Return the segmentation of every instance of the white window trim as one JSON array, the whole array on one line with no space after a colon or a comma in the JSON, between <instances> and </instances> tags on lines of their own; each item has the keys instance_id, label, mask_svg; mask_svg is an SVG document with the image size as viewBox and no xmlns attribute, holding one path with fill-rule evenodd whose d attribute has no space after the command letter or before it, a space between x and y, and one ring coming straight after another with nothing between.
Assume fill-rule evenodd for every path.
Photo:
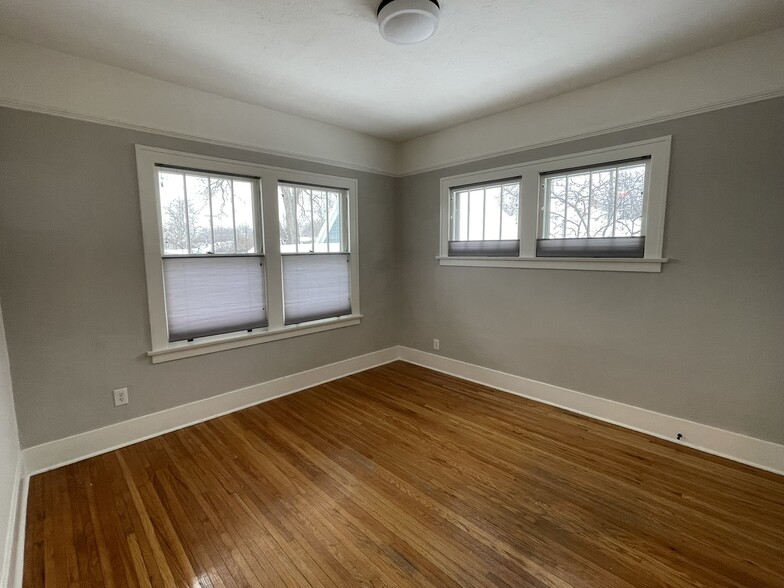
<instances>
[{"instance_id":1,"label":"white window trim","mask_svg":"<svg viewBox=\"0 0 784 588\"><path fill-rule=\"evenodd\" d=\"M152 348L148 353L153 363L157 363L351 326L359 324L362 317L360 310L358 237L358 183L356 179L301 171L163 149L136 144L136 153L150 322ZM192 342L169 342L164 291L161 239L161 222L155 174L155 165L163 165L259 178L259 183L254 189L255 205L260 212L259 239L264 258L266 275L268 328L248 333L233 333L200 338ZM279 244L278 182L289 182L347 190L348 212L348 250L350 257L351 301L352 315L284 326L280 242ZM259 209L259 187L262 197Z\"/></svg>"},{"instance_id":2,"label":"white window trim","mask_svg":"<svg viewBox=\"0 0 784 588\"><path fill-rule=\"evenodd\" d=\"M436 258L442 266L553 269L639 272L660 272L662 264L669 260L662 258L665 214L671 143L671 135L648 140L546 159L442 178L440 184L441 199L440 240L440 253ZM644 257L639 259L587 258L545 258L536 256L536 238L541 233L543 188L542 174L567 168L597 165L639 157L650 157L644 202L643 225L645 240ZM453 188L465 185L491 182L511 177L521 177L521 188L519 214L520 255L516 257L457 257L448 255L448 247L450 224L450 193Z\"/></svg>"}]
</instances>

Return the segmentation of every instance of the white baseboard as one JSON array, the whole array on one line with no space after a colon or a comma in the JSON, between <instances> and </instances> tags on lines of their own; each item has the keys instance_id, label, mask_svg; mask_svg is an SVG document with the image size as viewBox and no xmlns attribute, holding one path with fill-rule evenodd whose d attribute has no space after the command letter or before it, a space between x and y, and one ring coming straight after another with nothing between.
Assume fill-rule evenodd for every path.
<instances>
[{"instance_id":1,"label":"white baseboard","mask_svg":"<svg viewBox=\"0 0 784 588\"><path fill-rule=\"evenodd\" d=\"M28 477L24 476L24 467L23 458L20 454L13 480L13 493L11 499L11 511L7 531L5 552L3 555L2 568L0 568L0 586L15 587L21 587L21 583L23 567L23 552L26 515Z\"/></svg>"},{"instance_id":2,"label":"white baseboard","mask_svg":"<svg viewBox=\"0 0 784 588\"><path fill-rule=\"evenodd\" d=\"M29 476L22 476L18 484L18 495L16 503L16 512L13 537L14 541L10 554L11 564L9 570L9 578L8 586L14 588L22 588L23 573L24 567L24 552L29 482ZM21 467L19 471L24 471Z\"/></svg>"},{"instance_id":3,"label":"white baseboard","mask_svg":"<svg viewBox=\"0 0 784 588\"><path fill-rule=\"evenodd\" d=\"M23 450L26 477L110 451L245 408L399 359L399 348L392 347L381 350L215 396L79 434L31 447Z\"/></svg>"},{"instance_id":4,"label":"white baseboard","mask_svg":"<svg viewBox=\"0 0 784 588\"><path fill-rule=\"evenodd\" d=\"M101 428L39 445L23 450L24 476L33 475L226 414L399 359L584 415L779 474L784 474L784 446L733 432L502 372L406 347L392 347L327 365ZM676 437L678 432L684 436L680 441Z\"/></svg>"},{"instance_id":5,"label":"white baseboard","mask_svg":"<svg viewBox=\"0 0 784 588\"><path fill-rule=\"evenodd\" d=\"M400 347L400 359L408 362L474 382L637 431L709 453L779 474L784 474L784 446L733 432L583 393L406 347ZM682 440L677 440L677 433L683 434Z\"/></svg>"}]
</instances>

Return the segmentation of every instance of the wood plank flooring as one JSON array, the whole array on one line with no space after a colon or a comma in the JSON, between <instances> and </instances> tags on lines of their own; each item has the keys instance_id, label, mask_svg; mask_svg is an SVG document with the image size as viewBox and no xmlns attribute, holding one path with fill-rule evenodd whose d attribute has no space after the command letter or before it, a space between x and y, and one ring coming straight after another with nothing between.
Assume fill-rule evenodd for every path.
<instances>
[{"instance_id":1,"label":"wood plank flooring","mask_svg":"<svg viewBox=\"0 0 784 588\"><path fill-rule=\"evenodd\" d=\"M191 587L366 586L483 587L784 586L784 478L408 364L397 362L33 477L30 481L24 575L24 586Z\"/></svg>"}]
</instances>

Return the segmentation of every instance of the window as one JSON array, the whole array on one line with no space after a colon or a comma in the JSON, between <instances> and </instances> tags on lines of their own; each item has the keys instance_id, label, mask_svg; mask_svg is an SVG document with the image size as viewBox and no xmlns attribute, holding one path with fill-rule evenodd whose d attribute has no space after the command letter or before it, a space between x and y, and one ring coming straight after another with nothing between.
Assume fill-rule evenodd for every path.
<instances>
[{"instance_id":1,"label":"window","mask_svg":"<svg viewBox=\"0 0 784 588\"><path fill-rule=\"evenodd\" d=\"M161 224L165 300L169 343L244 330L249 331L267 326L266 297L262 256L257 241L255 182L253 178L223 176L155 166Z\"/></svg>"},{"instance_id":2,"label":"window","mask_svg":"<svg viewBox=\"0 0 784 588\"><path fill-rule=\"evenodd\" d=\"M442 179L442 230L440 264L445 265L607 270L616 271L661 271L662 243L670 145L670 136L637 143Z\"/></svg>"},{"instance_id":3,"label":"window","mask_svg":"<svg viewBox=\"0 0 784 588\"><path fill-rule=\"evenodd\" d=\"M153 350L149 351L154 363L356 324L360 321L358 282L356 199L357 180L295 171L137 146L137 155Z\"/></svg>"},{"instance_id":4,"label":"window","mask_svg":"<svg viewBox=\"0 0 784 588\"><path fill-rule=\"evenodd\" d=\"M543 174L543 207L542 232L536 251L538 257L573 257L640 258L644 257L643 212L646 179L650 158L646 157L642 160L553 173Z\"/></svg>"},{"instance_id":5,"label":"window","mask_svg":"<svg viewBox=\"0 0 784 588\"><path fill-rule=\"evenodd\" d=\"M350 269L350 257L345 231L346 191L313 186L305 186L282 183L278 186L279 198L280 238L281 245L285 325L351 314Z\"/></svg>"},{"instance_id":6,"label":"window","mask_svg":"<svg viewBox=\"0 0 784 588\"><path fill-rule=\"evenodd\" d=\"M518 212L519 208L520 182L517 178L476 185L452 188L450 197L451 215L450 239L448 249L450 255L477 256L515 256L519 254Z\"/></svg>"}]
</instances>

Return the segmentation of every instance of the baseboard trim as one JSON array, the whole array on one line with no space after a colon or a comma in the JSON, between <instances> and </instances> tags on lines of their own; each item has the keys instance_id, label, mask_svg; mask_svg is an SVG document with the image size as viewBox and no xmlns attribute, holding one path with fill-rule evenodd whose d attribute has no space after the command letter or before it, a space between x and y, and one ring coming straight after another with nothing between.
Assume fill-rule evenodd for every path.
<instances>
[{"instance_id":1,"label":"baseboard trim","mask_svg":"<svg viewBox=\"0 0 784 588\"><path fill-rule=\"evenodd\" d=\"M9 570L9 578L8 586L15 588L22 588L23 584L24 558L24 551L26 531L26 519L28 500L29 480L29 476L22 476L18 484L19 492L16 505L16 516L13 539L14 543L11 553L11 566ZM23 472L23 462L21 470Z\"/></svg>"},{"instance_id":2,"label":"baseboard trim","mask_svg":"<svg viewBox=\"0 0 784 588\"><path fill-rule=\"evenodd\" d=\"M24 467L23 456L20 454L14 476L12 497L10 506L11 510L6 537L5 551L3 555L2 568L0 568L0 586L21 587L23 563L23 553L27 498L27 487L28 479L24 474Z\"/></svg>"},{"instance_id":3,"label":"baseboard trim","mask_svg":"<svg viewBox=\"0 0 784 588\"><path fill-rule=\"evenodd\" d=\"M399 350L396 346L359 356L247 387L108 426L24 449L23 454L26 476L34 475L173 431L340 378L394 361L399 358Z\"/></svg>"},{"instance_id":4,"label":"baseboard trim","mask_svg":"<svg viewBox=\"0 0 784 588\"><path fill-rule=\"evenodd\" d=\"M784 446L730 431L645 409L407 347L399 346L385 349L312 369L83 433L22 450L22 478L56 468L293 393L397 360L401 360L600 420L778 474L784 475ZM25 492L16 502L27 499ZM677 441L677 433L684 435Z\"/></svg>"},{"instance_id":5,"label":"baseboard trim","mask_svg":"<svg viewBox=\"0 0 784 588\"><path fill-rule=\"evenodd\" d=\"M400 359L414 364L540 402L636 431L771 472L784 475L784 445L762 440L737 433L560 387L407 347L400 347ZM677 440L677 433L683 434L682 440Z\"/></svg>"}]
</instances>

